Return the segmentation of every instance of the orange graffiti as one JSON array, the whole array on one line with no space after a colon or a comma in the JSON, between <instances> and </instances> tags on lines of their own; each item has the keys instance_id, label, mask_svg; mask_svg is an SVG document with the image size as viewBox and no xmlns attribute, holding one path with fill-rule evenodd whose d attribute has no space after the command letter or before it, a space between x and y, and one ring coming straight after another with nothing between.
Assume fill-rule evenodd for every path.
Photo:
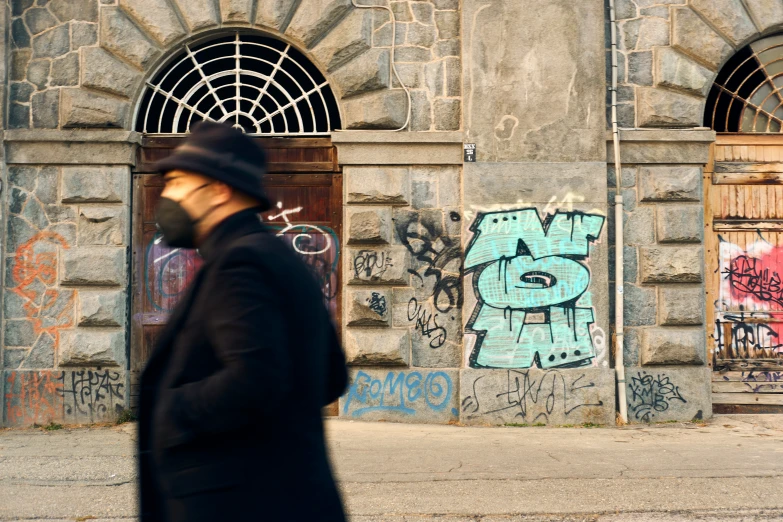
<instances>
[{"instance_id":1,"label":"orange graffiti","mask_svg":"<svg viewBox=\"0 0 783 522\"><path fill-rule=\"evenodd\" d=\"M15 257L15 265L13 271L13 279L19 285L11 290L25 301L23 307L28 317L32 322L36 337L43 332L47 333L54 339L55 347L59 345L59 329L74 327L73 311L75 298L73 291L68 291L65 305L52 319L44 323L44 313L56 305L62 292L55 288L47 288L42 291L33 285L37 280L47 287L55 284L57 280L57 246L68 249L68 245L64 238L55 232L45 231L39 233L18 248ZM38 252L37 248L47 244L55 247L53 251Z\"/></svg>"},{"instance_id":2,"label":"orange graffiti","mask_svg":"<svg viewBox=\"0 0 783 522\"><path fill-rule=\"evenodd\" d=\"M7 379L6 407L5 412L7 425L26 425L34 423L44 423L63 417L63 372L41 371L39 372L9 372Z\"/></svg>"}]
</instances>

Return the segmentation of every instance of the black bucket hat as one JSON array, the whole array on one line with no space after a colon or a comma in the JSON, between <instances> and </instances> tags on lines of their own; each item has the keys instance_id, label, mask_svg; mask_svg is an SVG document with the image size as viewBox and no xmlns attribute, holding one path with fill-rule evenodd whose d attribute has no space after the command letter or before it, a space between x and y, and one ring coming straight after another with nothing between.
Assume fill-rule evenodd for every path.
<instances>
[{"instance_id":1,"label":"black bucket hat","mask_svg":"<svg viewBox=\"0 0 783 522\"><path fill-rule=\"evenodd\" d=\"M191 133L183 144L175 149L172 155L155 163L155 169L162 174L174 170L184 170L198 173L222 182L243 193L259 201L259 211L263 212L272 208L263 186L263 178L267 170L266 152L257 144L242 132L226 124L206 121L195 124Z\"/></svg>"}]
</instances>

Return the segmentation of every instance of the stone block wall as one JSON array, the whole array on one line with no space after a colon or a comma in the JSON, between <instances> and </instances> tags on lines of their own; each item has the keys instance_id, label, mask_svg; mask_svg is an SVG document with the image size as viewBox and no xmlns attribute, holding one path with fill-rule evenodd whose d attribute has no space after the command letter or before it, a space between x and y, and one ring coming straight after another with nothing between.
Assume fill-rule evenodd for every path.
<instances>
[{"instance_id":1,"label":"stone block wall","mask_svg":"<svg viewBox=\"0 0 783 522\"><path fill-rule=\"evenodd\" d=\"M46 2L17 0L11 2L10 98L8 124L11 129L100 128L113 127L129 129L133 126L133 107L143 88L143 82L166 55L205 31L252 27L292 42L307 53L328 78L343 111L343 129L394 129L406 123L408 99L398 80L389 76L392 53L392 17L388 10L354 8L349 0L330 0L306 2L262 0L239 2L196 3L186 0L53 0ZM394 60L403 84L411 90L411 116L409 131L458 130L461 124L461 22L457 0L420 1L397 0L380 2L392 9L396 21Z\"/></svg>"},{"instance_id":2,"label":"stone block wall","mask_svg":"<svg viewBox=\"0 0 783 522\"><path fill-rule=\"evenodd\" d=\"M739 49L783 23L783 7L779 3L761 0L744 1L738 0L616 0L616 14L618 21L618 76L618 118L620 127L701 127L704 120L704 106L707 94L721 66ZM611 46L607 27L606 50L609 58ZM611 76L611 69L607 67L607 81Z\"/></svg>"},{"instance_id":3,"label":"stone block wall","mask_svg":"<svg viewBox=\"0 0 783 522\"><path fill-rule=\"evenodd\" d=\"M458 419L459 369L462 363L462 305L461 168L454 166L369 167L345 167L345 247L344 344L352 378L351 388L341 401L340 416L365 419L412 420L416 422L448 422Z\"/></svg>"},{"instance_id":4,"label":"stone block wall","mask_svg":"<svg viewBox=\"0 0 783 522\"><path fill-rule=\"evenodd\" d=\"M9 165L8 176L4 262L3 310L3 378L5 385L3 424L8 426L42 424L52 421L75 423L110 420L127 406L127 313L130 175L128 166Z\"/></svg>"},{"instance_id":5,"label":"stone block wall","mask_svg":"<svg viewBox=\"0 0 783 522\"><path fill-rule=\"evenodd\" d=\"M611 284L616 292L618 283L624 292L624 354L628 392L629 418L632 422L652 422L676 419L706 418L711 414L711 409L706 344L704 266L703 168L699 161L705 161L712 133L703 131L669 131L666 135L654 131L625 131L620 135L630 139L647 137L649 141L633 142L624 155L626 161L619 176L612 165L607 169L610 202L618 192L623 196L624 212L624 282L615 282L614 261L617 252L612 245ZM702 148L701 154L682 154L689 142ZM657 408L648 402L657 392L661 398ZM682 164L660 164L664 156L673 162L679 157ZM614 245L614 220L612 215L610 233ZM697 133L704 142L692 142ZM662 158L653 157L662 152Z\"/></svg>"}]
</instances>

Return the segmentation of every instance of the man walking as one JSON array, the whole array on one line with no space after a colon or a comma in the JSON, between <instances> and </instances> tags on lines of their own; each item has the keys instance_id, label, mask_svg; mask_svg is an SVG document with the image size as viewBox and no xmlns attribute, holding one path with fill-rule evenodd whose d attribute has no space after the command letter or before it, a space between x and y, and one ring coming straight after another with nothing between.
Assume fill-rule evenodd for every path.
<instances>
[{"instance_id":1,"label":"man walking","mask_svg":"<svg viewBox=\"0 0 783 522\"><path fill-rule=\"evenodd\" d=\"M261 223L257 213L271 207L261 184L267 161L263 150L241 132L222 124L204 122L195 127L185 143L157 165L166 182L155 214L165 242L176 248L198 248L204 263L181 302L175 308L141 377L139 424L141 522L273 520L277 521L345 521L343 510L326 454L321 408L339 397L347 385L346 363L318 286L302 261Z\"/></svg>"}]
</instances>

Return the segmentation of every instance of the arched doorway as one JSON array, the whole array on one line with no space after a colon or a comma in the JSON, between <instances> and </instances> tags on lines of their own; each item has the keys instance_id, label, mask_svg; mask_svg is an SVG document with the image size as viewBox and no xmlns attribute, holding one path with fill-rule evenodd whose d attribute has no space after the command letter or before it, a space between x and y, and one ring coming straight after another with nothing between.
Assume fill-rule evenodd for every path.
<instances>
[{"instance_id":1,"label":"arched doorway","mask_svg":"<svg viewBox=\"0 0 783 522\"><path fill-rule=\"evenodd\" d=\"M704 123L717 132L711 162L705 172L705 189L708 265L708 321L715 327L710 342L713 370L713 400L715 413L744 413L783 412L783 133L783 34L757 40L736 53L719 72L707 100Z\"/></svg>"},{"instance_id":2,"label":"arched doorway","mask_svg":"<svg viewBox=\"0 0 783 522\"><path fill-rule=\"evenodd\" d=\"M303 54L288 43L264 35L244 32L221 34L192 45L185 45L150 79L137 111L136 130L144 133L133 176L133 244L130 361L132 406L137 395L135 383L169 314L184 292L201 263L197 252L167 248L161 241L154 220L154 208L162 190L161 179L151 170L154 162L170 154L197 121L205 119L227 122L252 135L268 152L269 169L265 185L276 207L262 217L305 261L321 284L325 301L338 325L340 314L340 249L342 229L342 174L328 133L341 126L338 105L325 77Z\"/></svg>"}]
</instances>

